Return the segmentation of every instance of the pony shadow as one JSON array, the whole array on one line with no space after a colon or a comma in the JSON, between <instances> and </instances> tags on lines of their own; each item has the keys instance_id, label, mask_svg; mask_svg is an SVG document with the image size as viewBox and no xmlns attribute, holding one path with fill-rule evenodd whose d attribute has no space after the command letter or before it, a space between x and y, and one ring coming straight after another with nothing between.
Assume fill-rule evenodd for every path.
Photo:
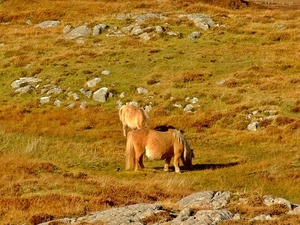
<instances>
[{"instance_id":1,"label":"pony shadow","mask_svg":"<svg viewBox=\"0 0 300 225\"><path fill-rule=\"evenodd\" d=\"M165 132L169 130L170 129L176 129L174 126L170 125L159 125L155 127L154 130L162 132Z\"/></svg>"},{"instance_id":2,"label":"pony shadow","mask_svg":"<svg viewBox=\"0 0 300 225\"><path fill-rule=\"evenodd\" d=\"M225 168L230 167L231 167L235 166L239 164L239 162L231 162L233 163L229 163L215 164L194 164L193 166L193 170L203 170L212 169L212 170Z\"/></svg>"},{"instance_id":3,"label":"pony shadow","mask_svg":"<svg viewBox=\"0 0 300 225\"><path fill-rule=\"evenodd\" d=\"M237 165L241 163L237 162L233 162L233 163L215 164L194 164L192 169L191 170L187 170L182 166L180 166L181 172L192 171L197 171L211 169L213 170L236 166ZM169 168L169 172L174 172L175 170L174 166L170 166ZM154 170L162 170L165 168L163 167L153 167Z\"/></svg>"}]
</instances>

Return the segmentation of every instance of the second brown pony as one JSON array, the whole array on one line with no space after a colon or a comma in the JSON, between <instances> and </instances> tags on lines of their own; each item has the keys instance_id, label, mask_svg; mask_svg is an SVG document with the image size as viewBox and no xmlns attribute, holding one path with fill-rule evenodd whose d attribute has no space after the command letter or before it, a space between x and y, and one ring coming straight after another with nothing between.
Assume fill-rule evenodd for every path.
<instances>
[{"instance_id":1,"label":"second brown pony","mask_svg":"<svg viewBox=\"0 0 300 225\"><path fill-rule=\"evenodd\" d=\"M180 173L179 162L181 158L185 169L192 169L192 159L194 156L193 151L188 144L186 139L180 131L176 129L169 129L168 131L162 132L145 128L134 130L129 132L127 136L126 153L126 170L133 168L138 171L139 166L144 169L143 158L144 153L151 160L165 160L164 170L168 171L171 160L174 156L174 162L175 172Z\"/></svg>"},{"instance_id":2,"label":"second brown pony","mask_svg":"<svg viewBox=\"0 0 300 225\"><path fill-rule=\"evenodd\" d=\"M144 109L140 108L137 107L131 104L126 104L121 107L119 111L119 117L122 123L123 129L123 133L126 138L128 131L128 127L132 129L138 129L149 126L149 122L150 120L147 114Z\"/></svg>"}]
</instances>

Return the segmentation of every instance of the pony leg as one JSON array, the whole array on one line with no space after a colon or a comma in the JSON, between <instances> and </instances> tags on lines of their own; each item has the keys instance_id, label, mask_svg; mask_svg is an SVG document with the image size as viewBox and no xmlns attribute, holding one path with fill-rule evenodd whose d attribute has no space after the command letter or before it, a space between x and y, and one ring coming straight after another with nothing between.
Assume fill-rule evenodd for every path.
<instances>
[{"instance_id":1,"label":"pony leg","mask_svg":"<svg viewBox=\"0 0 300 225\"><path fill-rule=\"evenodd\" d=\"M143 162L143 153L139 159L139 164L142 169L146 167L144 166Z\"/></svg>"},{"instance_id":2,"label":"pony leg","mask_svg":"<svg viewBox=\"0 0 300 225\"><path fill-rule=\"evenodd\" d=\"M168 158L165 160L164 171L167 172L169 171L169 167L171 159L172 158Z\"/></svg>"},{"instance_id":3,"label":"pony leg","mask_svg":"<svg viewBox=\"0 0 300 225\"><path fill-rule=\"evenodd\" d=\"M143 161L143 154L136 154L135 159L136 157L135 166L135 171L138 171L139 167L139 166L143 169L144 168Z\"/></svg>"},{"instance_id":4,"label":"pony leg","mask_svg":"<svg viewBox=\"0 0 300 225\"><path fill-rule=\"evenodd\" d=\"M180 168L179 169L180 155L179 157L177 156L175 157L174 155L174 162L175 172L180 173L181 173Z\"/></svg>"},{"instance_id":5,"label":"pony leg","mask_svg":"<svg viewBox=\"0 0 300 225\"><path fill-rule=\"evenodd\" d=\"M123 125L123 131L124 137L127 137L127 125Z\"/></svg>"}]
</instances>

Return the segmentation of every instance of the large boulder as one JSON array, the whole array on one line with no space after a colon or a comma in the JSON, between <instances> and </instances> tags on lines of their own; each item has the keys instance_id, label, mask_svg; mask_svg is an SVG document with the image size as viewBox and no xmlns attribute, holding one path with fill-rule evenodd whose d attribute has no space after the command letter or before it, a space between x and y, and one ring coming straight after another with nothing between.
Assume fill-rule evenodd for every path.
<instances>
[{"instance_id":1,"label":"large boulder","mask_svg":"<svg viewBox=\"0 0 300 225\"><path fill-rule=\"evenodd\" d=\"M88 36L91 32L91 30L87 25L84 25L77 27L72 30L64 36L67 39L75 39L80 37L84 37Z\"/></svg>"}]
</instances>

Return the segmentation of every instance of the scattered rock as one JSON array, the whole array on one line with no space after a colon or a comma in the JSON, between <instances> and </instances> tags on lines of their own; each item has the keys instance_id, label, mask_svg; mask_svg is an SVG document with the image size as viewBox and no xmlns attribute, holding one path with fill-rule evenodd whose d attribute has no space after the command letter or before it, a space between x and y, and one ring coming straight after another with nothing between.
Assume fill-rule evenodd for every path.
<instances>
[{"instance_id":1,"label":"scattered rock","mask_svg":"<svg viewBox=\"0 0 300 225\"><path fill-rule=\"evenodd\" d=\"M186 197L177 202L178 205L191 208L200 207L204 207L202 206L208 207L214 209L219 209L223 207L227 204L227 201L231 195L231 192L227 191L221 192L223 191L214 192L216 191L206 191L202 192L199 192Z\"/></svg>"},{"instance_id":2,"label":"scattered rock","mask_svg":"<svg viewBox=\"0 0 300 225\"><path fill-rule=\"evenodd\" d=\"M100 73L103 75L109 75L110 74L110 70L106 70L108 69L104 70Z\"/></svg>"},{"instance_id":3,"label":"scattered rock","mask_svg":"<svg viewBox=\"0 0 300 225\"><path fill-rule=\"evenodd\" d=\"M22 77L17 80L13 81L11 85L12 88L15 89L19 88L28 84L32 85L36 85L38 83L42 81L42 79L33 77Z\"/></svg>"},{"instance_id":4,"label":"scattered rock","mask_svg":"<svg viewBox=\"0 0 300 225\"><path fill-rule=\"evenodd\" d=\"M42 28L48 28L58 26L60 23L60 21L45 21L43 22L42 22L36 25L37 27Z\"/></svg>"},{"instance_id":5,"label":"scattered rock","mask_svg":"<svg viewBox=\"0 0 300 225\"><path fill-rule=\"evenodd\" d=\"M185 106L184 111L185 112L192 112L192 111L194 107L192 104L189 104Z\"/></svg>"},{"instance_id":6,"label":"scattered rock","mask_svg":"<svg viewBox=\"0 0 300 225\"><path fill-rule=\"evenodd\" d=\"M264 195L264 204L268 206L274 205L278 204L285 205L290 209L292 209L292 204L288 201L287 200L282 198L276 197L270 195L266 195L265 197Z\"/></svg>"},{"instance_id":7,"label":"scattered rock","mask_svg":"<svg viewBox=\"0 0 300 225\"><path fill-rule=\"evenodd\" d=\"M137 90L138 94L147 94L148 92L148 90L146 88L142 87L138 87Z\"/></svg>"},{"instance_id":8,"label":"scattered rock","mask_svg":"<svg viewBox=\"0 0 300 225\"><path fill-rule=\"evenodd\" d=\"M52 97L47 96L46 97L42 97L40 98L40 102L41 104L45 104L50 102L50 98Z\"/></svg>"},{"instance_id":9,"label":"scattered rock","mask_svg":"<svg viewBox=\"0 0 300 225\"><path fill-rule=\"evenodd\" d=\"M68 25L64 27L63 30L63 34L66 34L70 32L73 28L71 25Z\"/></svg>"},{"instance_id":10,"label":"scattered rock","mask_svg":"<svg viewBox=\"0 0 300 225\"><path fill-rule=\"evenodd\" d=\"M93 98L95 101L102 102L106 102L106 101L108 97L108 88L104 87L99 89L93 93Z\"/></svg>"},{"instance_id":11,"label":"scattered rock","mask_svg":"<svg viewBox=\"0 0 300 225\"><path fill-rule=\"evenodd\" d=\"M140 35L139 36L140 38L146 41L150 40L150 37L148 33L146 32L144 33L143 33Z\"/></svg>"},{"instance_id":12,"label":"scattered rock","mask_svg":"<svg viewBox=\"0 0 300 225\"><path fill-rule=\"evenodd\" d=\"M268 214L261 213L263 214L250 218L245 218L239 213L234 214L230 211L226 207L230 198L240 194L229 191L204 191L202 192L194 193L182 199L175 204L175 208L182 207L180 212L176 213L177 210L170 210L170 206L166 211L161 204L154 203L150 204L142 203L109 209L108 210L92 212L84 216L77 218L64 218L41 223L39 225L62 224L87 224L104 223L109 225L130 224L134 224L139 225L146 224L145 221L150 218L156 218L156 225L191 225L195 224L208 225L216 225L222 221L239 220L243 221L243 224L250 223L254 221L260 220L264 221L269 220L275 220L279 217ZM268 206L275 204L280 204L293 206L287 214L292 214L299 215L300 207L284 199L270 196L264 196L265 200L264 203ZM231 204L245 204L245 198L233 198L237 200L231 200Z\"/></svg>"},{"instance_id":13,"label":"scattered rock","mask_svg":"<svg viewBox=\"0 0 300 225\"><path fill-rule=\"evenodd\" d=\"M195 31L196 32L192 32L189 36L188 34L188 38L192 40L196 40L196 39L200 38L201 34L201 32Z\"/></svg>"},{"instance_id":14,"label":"scattered rock","mask_svg":"<svg viewBox=\"0 0 300 225\"><path fill-rule=\"evenodd\" d=\"M72 30L64 36L67 39L75 39L80 37L84 37L90 34L91 32L90 28L86 25L82 25L82 26L77 27Z\"/></svg>"},{"instance_id":15,"label":"scattered rock","mask_svg":"<svg viewBox=\"0 0 300 225\"><path fill-rule=\"evenodd\" d=\"M61 106L62 102L61 100L55 100L54 103L55 106Z\"/></svg>"},{"instance_id":16,"label":"scattered rock","mask_svg":"<svg viewBox=\"0 0 300 225\"><path fill-rule=\"evenodd\" d=\"M15 93L23 94L27 93L31 90L35 88L31 85L29 85L15 89Z\"/></svg>"},{"instance_id":17,"label":"scattered rock","mask_svg":"<svg viewBox=\"0 0 300 225\"><path fill-rule=\"evenodd\" d=\"M101 78L95 78L86 82L87 87L92 88L96 86L100 81L101 83Z\"/></svg>"},{"instance_id":18,"label":"scattered rock","mask_svg":"<svg viewBox=\"0 0 300 225\"><path fill-rule=\"evenodd\" d=\"M252 131L256 131L258 126L258 122L254 121L256 122L251 122L247 127L248 130Z\"/></svg>"},{"instance_id":19,"label":"scattered rock","mask_svg":"<svg viewBox=\"0 0 300 225\"><path fill-rule=\"evenodd\" d=\"M108 25L104 24L99 24L95 26L94 26L92 35L95 36L100 34L104 32L105 29L109 27Z\"/></svg>"},{"instance_id":20,"label":"scattered rock","mask_svg":"<svg viewBox=\"0 0 300 225\"><path fill-rule=\"evenodd\" d=\"M32 25L33 24L31 20L28 19L26 22L27 25Z\"/></svg>"}]
</instances>

